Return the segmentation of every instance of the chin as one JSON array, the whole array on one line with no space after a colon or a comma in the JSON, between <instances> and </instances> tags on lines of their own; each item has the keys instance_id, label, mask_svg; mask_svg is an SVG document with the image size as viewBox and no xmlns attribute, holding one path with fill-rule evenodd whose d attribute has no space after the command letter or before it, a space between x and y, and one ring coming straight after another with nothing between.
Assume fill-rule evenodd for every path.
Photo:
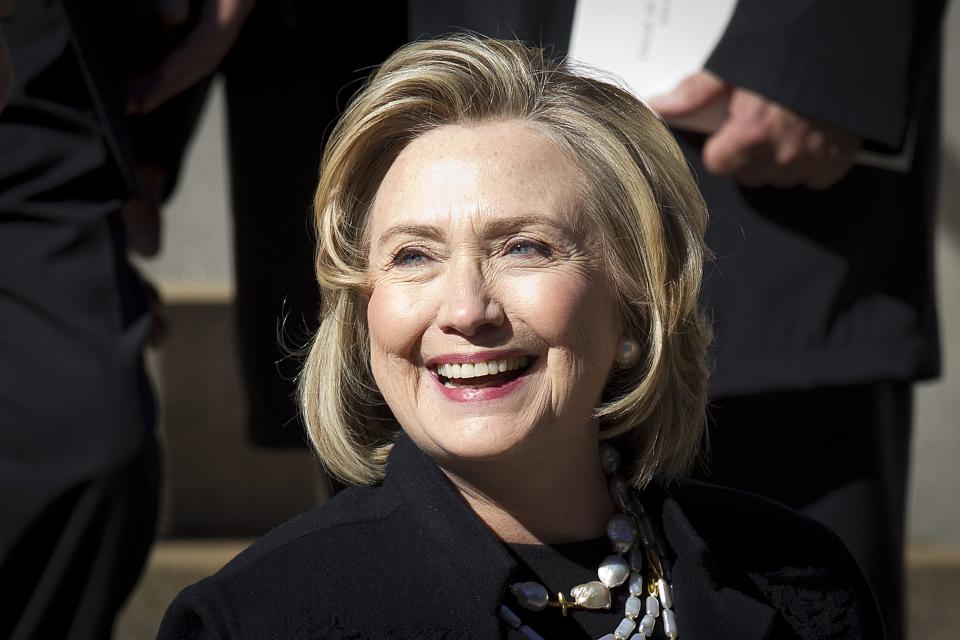
<instances>
[{"instance_id":1,"label":"chin","mask_svg":"<svg viewBox=\"0 0 960 640\"><path fill-rule=\"evenodd\" d=\"M459 462L477 462L499 460L511 456L524 448L529 441L534 429L530 427L522 428L512 422L507 425L502 418L480 417L454 425L446 424L441 432L435 432L407 430L412 439L426 452L440 462L455 464Z\"/></svg>"}]
</instances>

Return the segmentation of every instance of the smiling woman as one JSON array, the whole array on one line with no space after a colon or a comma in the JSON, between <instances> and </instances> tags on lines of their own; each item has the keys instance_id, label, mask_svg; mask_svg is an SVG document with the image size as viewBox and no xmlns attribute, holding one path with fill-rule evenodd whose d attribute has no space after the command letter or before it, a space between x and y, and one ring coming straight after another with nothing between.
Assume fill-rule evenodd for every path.
<instances>
[{"instance_id":1,"label":"smiling woman","mask_svg":"<svg viewBox=\"0 0 960 640\"><path fill-rule=\"evenodd\" d=\"M411 44L390 57L345 113L325 153L315 205L319 244L315 269L323 292L322 320L301 380L302 403L311 439L323 463L355 488L271 533L213 577L184 591L169 610L160 637L436 638L679 638L678 620L686 638L879 637L875 607L848 555L831 534L800 515L743 494L677 480L697 454L704 423L709 328L697 307L707 214L693 179L664 124L626 91L585 77L519 43L465 37Z\"/></svg>"},{"instance_id":2,"label":"smiling woman","mask_svg":"<svg viewBox=\"0 0 960 640\"><path fill-rule=\"evenodd\" d=\"M407 296L444 298L446 305L435 310L438 322L454 303L484 305L488 314L506 305L522 305L554 319L567 330L584 332L581 348L590 352L591 362L577 362L565 344L523 344L543 356L537 366L545 377L562 369L588 380L593 392L571 377L576 392L539 386L555 403L573 396L583 405L576 421L594 422L603 437L630 441L633 482L643 486L655 472L668 477L683 474L695 456L702 432L707 377L705 350L711 336L696 303L704 254L705 207L687 166L665 125L630 94L614 86L585 78L544 58L541 51L509 42L458 40L413 44L390 59L343 117L328 147L315 203L320 241L316 272L324 290L326 322L317 337L302 380L305 413L317 451L335 473L356 484L379 481L398 426L397 406L383 413L384 390L373 382L379 344L366 303L379 299L378 281L412 305L401 314L430 312ZM510 316L497 335L482 317L478 347L508 349L536 337L535 333L514 335ZM631 367L611 367L618 338L638 343L640 351ZM433 327L448 338L425 347L467 353L470 341L452 339L453 328ZM490 294L497 289L509 289L509 301ZM578 282L585 297L575 300Z\"/></svg>"}]
</instances>

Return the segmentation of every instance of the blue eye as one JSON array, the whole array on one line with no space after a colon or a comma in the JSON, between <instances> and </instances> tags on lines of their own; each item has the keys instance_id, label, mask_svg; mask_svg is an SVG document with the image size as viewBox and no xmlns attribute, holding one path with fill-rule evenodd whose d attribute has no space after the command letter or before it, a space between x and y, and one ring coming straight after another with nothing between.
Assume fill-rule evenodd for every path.
<instances>
[{"instance_id":1,"label":"blue eye","mask_svg":"<svg viewBox=\"0 0 960 640\"><path fill-rule=\"evenodd\" d=\"M511 255L526 256L536 255L543 256L549 256L551 252L549 248L539 243L527 240L519 240L509 246L507 253Z\"/></svg>"},{"instance_id":2,"label":"blue eye","mask_svg":"<svg viewBox=\"0 0 960 640\"><path fill-rule=\"evenodd\" d=\"M427 261L428 257L420 250L413 248L404 248L397 252L391 260L391 264L396 266L405 267L418 266Z\"/></svg>"}]
</instances>

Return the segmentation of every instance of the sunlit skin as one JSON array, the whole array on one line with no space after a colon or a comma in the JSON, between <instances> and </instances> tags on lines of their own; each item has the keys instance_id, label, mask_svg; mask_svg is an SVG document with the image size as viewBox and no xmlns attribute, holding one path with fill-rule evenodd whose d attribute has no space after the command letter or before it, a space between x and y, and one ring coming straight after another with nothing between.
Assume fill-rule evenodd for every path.
<instances>
[{"instance_id":1,"label":"sunlit skin","mask_svg":"<svg viewBox=\"0 0 960 640\"><path fill-rule=\"evenodd\" d=\"M612 509L598 460L598 424L591 416L613 365L621 331L616 302L608 281L598 237L577 212L577 185L580 177L573 163L552 143L518 121L468 126L447 125L417 138L398 157L379 186L368 227L370 295L367 312L373 375L391 410L410 437L441 466L477 512L504 540L557 542L599 536ZM462 359L487 360L491 356L525 355L533 361L524 374L496 390L444 389L432 363Z\"/></svg>"}]
</instances>

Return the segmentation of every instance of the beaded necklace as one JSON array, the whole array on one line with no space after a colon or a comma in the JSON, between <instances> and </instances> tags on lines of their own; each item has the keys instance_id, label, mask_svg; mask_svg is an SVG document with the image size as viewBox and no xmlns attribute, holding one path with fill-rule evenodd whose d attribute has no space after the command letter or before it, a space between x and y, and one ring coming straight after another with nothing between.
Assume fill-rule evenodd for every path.
<instances>
[{"instance_id":1,"label":"beaded necklace","mask_svg":"<svg viewBox=\"0 0 960 640\"><path fill-rule=\"evenodd\" d=\"M532 611L542 611L550 607L559 609L564 617L570 609L609 609L612 601L611 590L626 584L630 594L626 601L624 617L616 629L598 640L644 640L652 635L658 618L662 621L663 633L671 640L678 640L677 622L673 610L673 597L668 568L662 546L639 499L619 474L620 456L616 449L604 444L600 450L601 463L607 476L611 497L618 510L608 523L606 532L615 552L602 560L598 569L598 580L574 586L569 592L570 600L560 591L552 601L546 587L536 581L510 584L510 590L520 607ZM506 605L501 605L499 615L509 627L518 631L530 640L545 640Z\"/></svg>"}]
</instances>

